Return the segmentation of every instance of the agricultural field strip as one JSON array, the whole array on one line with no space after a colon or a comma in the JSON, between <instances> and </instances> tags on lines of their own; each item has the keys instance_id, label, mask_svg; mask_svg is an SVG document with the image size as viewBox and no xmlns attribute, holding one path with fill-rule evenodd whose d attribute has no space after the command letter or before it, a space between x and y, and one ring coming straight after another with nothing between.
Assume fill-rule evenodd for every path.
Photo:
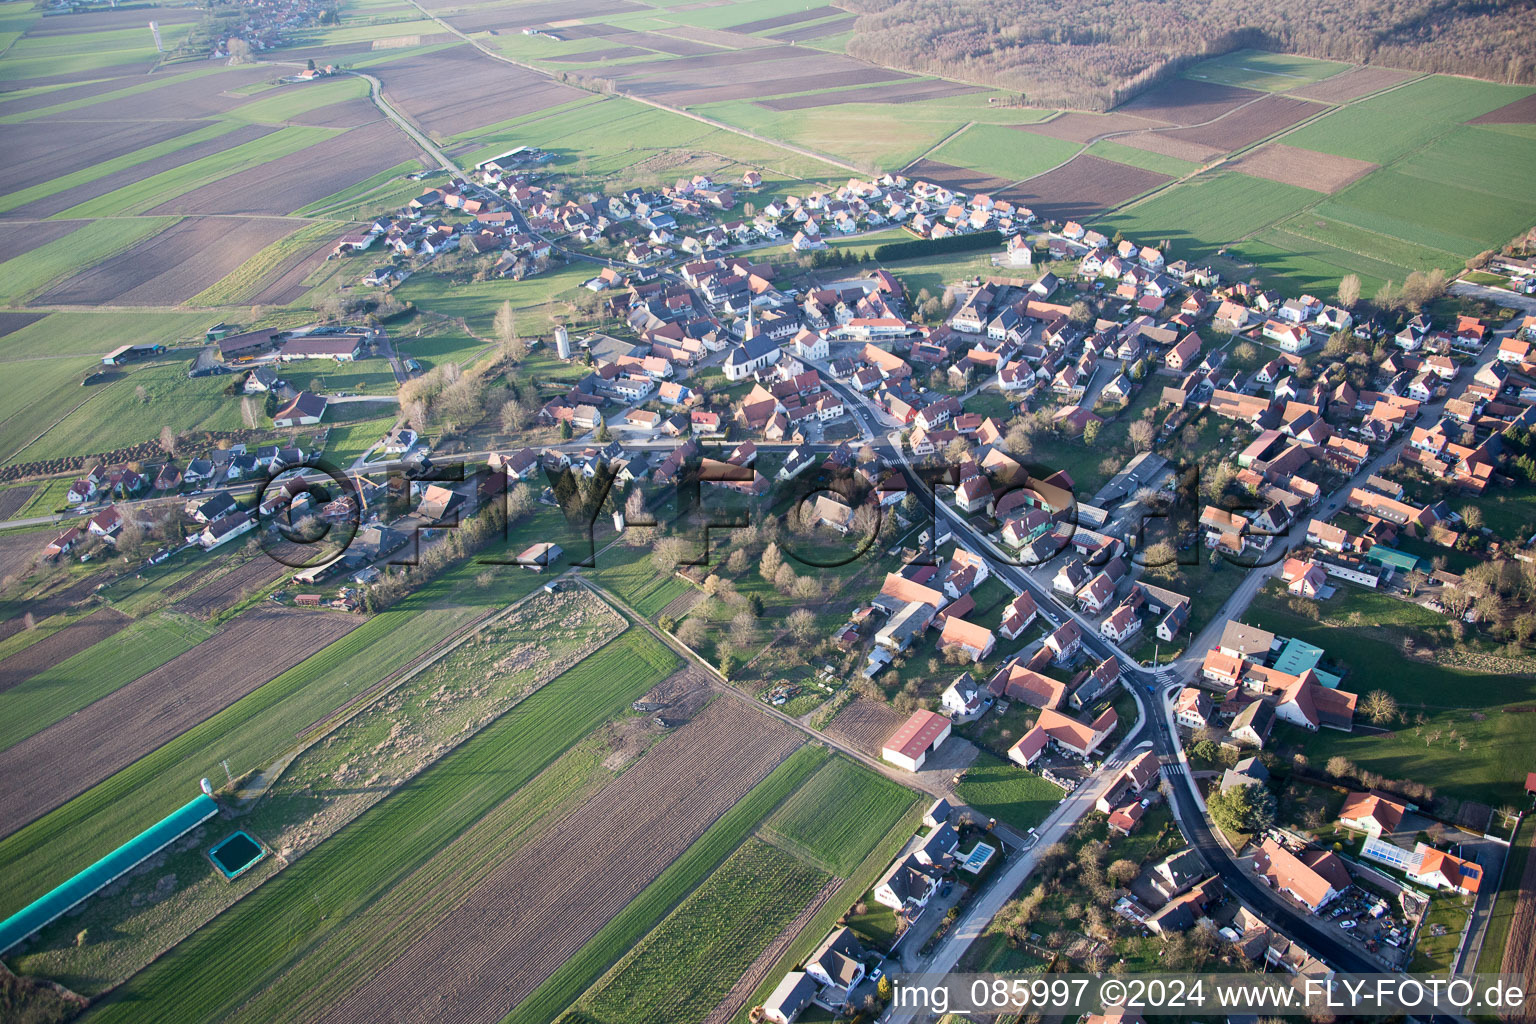
<instances>
[{"instance_id":1,"label":"agricultural field strip","mask_svg":"<svg viewBox=\"0 0 1536 1024\"><path fill-rule=\"evenodd\" d=\"M849 877L883 835L911 807L916 795L909 789L846 758L834 758L792 796L758 831L768 841L780 845L813 865L839 878Z\"/></svg>"},{"instance_id":2,"label":"agricultural field strip","mask_svg":"<svg viewBox=\"0 0 1536 1024\"><path fill-rule=\"evenodd\" d=\"M720 818L676 860L505 1018L503 1024L548 1024L694 890L730 853L746 840L757 825L811 776L831 756L824 746L808 743L795 751Z\"/></svg>"},{"instance_id":3,"label":"agricultural field strip","mask_svg":"<svg viewBox=\"0 0 1536 1024\"><path fill-rule=\"evenodd\" d=\"M55 215L59 219L93 218L142 214L177 197L246 169L279 159L341 134L340 130L307 126L288 126L262 138L151 176L75 206Z\"/></svg>"},{"instance_id":4,"label":"agricultural field strip","mask_svg":"<svg viewBox=\"0 0 1536 1024\"><path fill-rule=\"evenodd\" d=\"M127 626L130 621L127 617L109 608L103 608L82 617L72 624L51 632L0 660L0 693L8 690L54 665L109 638Z\"/></svg>"},{"instance_id":5,"label":"agricultural field strip","mask_svg":"<svg viewBox=\"0 0 1536 1024\"><path fill-rule=\"evenodd\" d=\"M468 586L479 567L466 563L441 576L396 607L372 617L348 635L140 761L0 843L0 888L24 902L44 893L58 878L61 850L82 867L142 830L142 822L180 806L179 792L159 782L218 770L221 760L229 759L237 775L265 767L367 690L404 673L486 616L537 587L532 574L502 577L486 594Z\"/></svg>"},{"instance_id":6,"label":"agricultural field strip","mask_svg":"<svg viewBox=\"0 0 1536 1024\"><path fill-rule=\"evenodd\" d=\"M776 847L750 838L579 1001L571 1020L660 1024L700 1020L721 1001L761 952L827 885L831 876Z\"/></svg>"},{"instance_id":7,"label":"agricultural field strip","mask_svg":"<svg viewBox=\"0 0 1536 1024\"><path fill-rule=\"evenodd\" d=\"M213 626L165 611L139 620L121 632L67 658L0 694L0 753L125 686L213 636Z\"/></svg>"},{"instance_id":8,"label":"agricultural field strip","mask_svg":"<svg viewBox=\"0 0 1536 1024\"><path fill-rule=\"evenodd\" d=\"M1425 81L1423 77L1397 82L1349 100L1337 103L1318 114L1236 152L1236 156L1270 142L1281 141L1317 124L1327 124L1328 118L1342 113L1365 102ZM1289 217L1290 230L1312 241L1331 246L1364 259L1376 259L1373 253L1360 251L1330 238L1314 238L1309 232L1298 230L1296 225L1308 211L1330 200L1346 201L1349 193L1347 189L1333 196L1320 193L1312 203L1290 211L1285 215L1246 232L1237 238L1228 240L1229 244L1254 238ZM1417 154L1463 126L1459 121L1443 121L1439 131L1431 132L1420 146L1410 148L1393 159L1379 165L1376 171L1357 182L1356 186L1369 182L1374 175L1390 170L1399 163L1413 159ZM1157 198L1185 183L1188 179L1181 179L1107 212L1104 216L1111 217ZM1421 232L1409 229L1410 238L1382 232L1382 237L1423 246ZM1433 251L1445 251L1430 245L1425 247Z\"/></svg>"},{"instance_id":9,"label":"agricultural field strip","mask_svg":"<svg viewBox=\"0 0 1536 1024\"><path fill-rule=\"evenodd\" d=\"M256 801L241 814L243 826L279 852L283 865L299 858L465 742L515 704L564 671L559 666L579 662L624 631L625 621L596 599L574 592L551 597L537 593L515 605L516 614L499 616L475 632L476 643L456 647L419 674L360 709L356 714L264 773L262 782L241 793L244 802ZM149 921L134 913L112 919L110 908L97 911L120 949L85 958L103 962L99 986L113 985L239 899L259 882L232 888L211 874L177 897L178 905L156 913L167 920ZM58 973L80 974L71 942L63 941L46 956ZM544 624L560 621L558 630Z\"/></svg>"},{"instance_id":10,"label":"agricultural field strip","mask_svg":"<svg viewBox=\"0 0 1536 1024\"><path fill-rule=\"evenodd\" d=\"M803 742L800 733L734 701L719 701L654 747L615 782L531 843L523 855L494 873L444 925L420 937L412 948L324 1017L324 1021L414 1021L430 1016L443 1022L497 1022L649 884L718 818Z\"/></svg>"},{"instance_id":11,"label":"agricultural field strip","mask_svg":"<svg viewBox=\"0 0 1536 1024\"><path fill-rule=\"evenodd\" d=\"M921 822L921 806L916 802L906 813L881 839L853 874L798 933L734 1018L733 1024L748 1024L748 1008L761 1003L784 974L803 962L850 908L871 888L909 841Z\"/></svg>"},{"instance_id":12,"label":"agricultural field strip","mask_svg":"<svg viewBox=\"0 0 1536 1024\"><path fill-rule=\"evenodd\" d=\"M369 917L379 898L417 871L556 760L578 740L646 692L677 665L675 657L642 632L630 630L589 659L567 670L348 826L124 983L100 1004L96 1020L136 1021L145 999L161 1008L161 1024L178 1024L227 1015L303 960L343 927L396 928L399 922ZM292 1021L289 1006L273 1006L271 1020ZM335 980L322 973L310 985L318 993Z\"/></svg>"}]
</instances>

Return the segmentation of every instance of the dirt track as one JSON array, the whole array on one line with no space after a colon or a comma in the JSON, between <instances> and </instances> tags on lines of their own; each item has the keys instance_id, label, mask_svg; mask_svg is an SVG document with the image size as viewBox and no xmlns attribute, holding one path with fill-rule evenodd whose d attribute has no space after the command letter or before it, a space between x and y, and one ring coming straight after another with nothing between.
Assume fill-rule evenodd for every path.
<instances>
[{"instance_id":1,"label":"dirt track","mask_svg":"<svg viewBox=\"0 0 1536 1024\"><path fill-rule=\"evenodd\" d=\"M54 725L0 753L0 777L7 781L0 789L0 836L7 835L96 784L244 696L362 623L362 618L338 613L266 608L245 612L204 642Z\"/></svg>"},{"instance_id":2,"label":"dirt track","mask_svg":"<svg viewBox=\"0 0 1536 1024\"><path fill-rule=\"evenodd\" d=\"M651 882L716 819L801 743L801 734L734 701L721 700L647 752L627 772L540 835L487 878L453 914L321 1019L334 1024L433 1021L439 1024L495 1024Z\"/></svg>"}]
</instances>

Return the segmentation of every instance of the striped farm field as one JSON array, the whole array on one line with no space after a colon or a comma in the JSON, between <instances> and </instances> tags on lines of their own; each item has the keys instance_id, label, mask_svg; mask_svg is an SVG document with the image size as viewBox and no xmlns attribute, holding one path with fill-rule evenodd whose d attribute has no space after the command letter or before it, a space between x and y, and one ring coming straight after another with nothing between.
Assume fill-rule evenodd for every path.
<instances>
[{"instance_id":1,"label":"striped farm field","mask_svg":"<svg viewBox=\"0 0 1536 1024\"><path fill-rule=\"evenodd\" d=\"M228 1013L301 959L308 948L367 914L374 901L514 793L591 730L637 698L673 669L676 657L641 630L630 630L534 693L462 745L112 993L92 1012L91 1021L138 1020L142 1005L155 1005L164 1024L210 1019Z\"/></svg>"},{"instance_id":2,"label":"striped farm field","mask_svg":"<svg viewBox=\"0 0 1536 1024\"><path fill-rule=\"evenodd\" d=\"M764 823L761 835L842 879L848 877L891 826L912 806L916 798L912 791L841 756L830 761Z\"/></svg>"},{"instance_id":3,"label":"striped farm field","mask_svg":"<svg viewBox=\"0 0 1536 1024\"><path fill-rule=\"evenodd\" d=\"M42 730L188 650L212 635L214 628L189 616L160 613L132 624L119 633L71 657L0 694L0 749L5 749Z\"/></svg>"},{"instance_id":4,"label":"striped farm field","mask_svg":"<svg viewBox=\"0 0 1536 1024\"><path fill-rule=\"evenodd\" d=\"M824 747L803 745L727 812L649 886L508 1015L504 1024L548 1024L583 993L599 976L634 947L665 914L695 889L727 856L748 838L752 829L822 765L828 755Z\"/></svg>"},{"instance_id":5,"label":"striped farm field","mask_svg":"<svg viewBox=\"0 0 1536 1024\"><path fill-rule=\"evenodd\" d=\"M561 1020L567 1024L668 1024L679 1021L700 1021L721 1000L762 949L814 898L830 877L772 845L749 839Z\"/></svg>"},{"instance_id":6,"label":"striped farm field","mask_svg":"<svg viewBox=\"0 0 1536 1024\"><path fill-rule=\"evenodd\" d=\"M537 587L535 574L494 573L492 586L483 589L466 585L485 567L470 562L448 571L391 610L376 615L340 640L66 804L0 842L0 889L16 900L32 900L59 881L61 872L88 865L186 801L186 788L202 776L223 777L222 760L238 775L264 766L294 746L298 736L360 692L401 669L459 629Z\"/></svg>"}]
</instances>

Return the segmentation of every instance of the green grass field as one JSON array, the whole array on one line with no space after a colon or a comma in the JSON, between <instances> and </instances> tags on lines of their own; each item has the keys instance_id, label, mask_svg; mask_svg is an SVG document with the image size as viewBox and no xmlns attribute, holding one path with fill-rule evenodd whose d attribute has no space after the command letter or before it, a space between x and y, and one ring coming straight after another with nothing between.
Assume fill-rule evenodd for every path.
<instances>
[{"instance_id":1,"label":"green grass field","mask_svg":"<svg viewBox=\"0 0 1536 1024\"><path fill-rule=\"evenodd\" d=\"M754 959L814 896L828 876L772 845L749 839L684 902L577 1004L577 1011L565 1018L573 1022L668 1024L683 1020L701 1020L724 997Z\"/></svg>"},{"instance_id":2,"label":"green grass field","mask_svg":"<svg viewBox=\"0 0 1536 1024\"><path fill-rule=\"evenodd\" d=\"M155 439L166 425L178 432L197 430L238 430L244 427L240 399L223 394L229 380L220 376L188 379L184 359L141 364L113 382L75 389L85 401L52 424L33 422L31 428L46 431L15 456L26 461L89 453ZM102 424L110 422L114 427L110 436L103 435Z\"/></svg>"},{"instance_id":3,"label":"green grass field","mask_svg":"<svg viewBox=\"0 0 1536 1024\"><path fill-rule=\"evenodd\" d=\"M914 792L847 759L834 758L763 824L762 836L841 878L848 878L884 834L895 824L914 803Z\"/></svg>"},{"instance_id":4,"label":"green grass field","mask_svg":"<svg viewBox=\"0 0 1536 1024\"><path fill-rule=\"evenodd\" d=\"M214 628L189 616L159 613L131 625L116 634L0 694L0 749L6 748L42 730L197 645L213 634Z\"/></svg>"},{"instance_id":5,"label":"green grass field","mask_svg":"<svg viewBox=\"0 0 1536 1024\"><path fill-rule=\"evenodd\" d=\"M527 783L581 737L643 693L673 669L676 657L642 631L631 630L534 693L347 827L112 993L93 1013L96 1021L137 1020L141 1005L161 1006L160 1019L167 1022L199 1020L229 1012L304 954L304 949L363 915L399 878L427 863L443 847Z\"/></svg>"},{"instance_id":6,"label":"green grass field","mask_svg":"<svg viewBox=\"0 0 1536 1024\"><path fill-rule=\"evenodd\" d=\"M217 319L209 314L166 311L104 312L61 311L50 314L38 321L0 338L0 361L28 360L22 370L31 366L38 357L101 355L122 344L202 344L204 331Z\"/></svg>"},{"instance_id":7,"label":"green grass field","mask_svg":"<svg viewBox=\"0 0 1536 1024\"><path fill-rule=\"evenodd\" d=\"M1202 62L1189 69L1183 77L1195 80L1215 82L1244 88L1283 93L1323 80L1350 68L1349 64L1300 56L1246 49L1232 52L1215 59Z\"/></svg>"},{"instance_id":8,"label":"green grass field","mask_svg":"<svg viewBox=\"0 0 1536 1024\"><path fill-rule=\"evenodd\" d=\"M1116 162L1180 178L1193 173L1201 166L1193 162L1136 148L1109 140L1101 140L1089 146L1086 152L1090 155L1096 156Z\"/></svg>"},{"instance_id":9,"label":"green grass field","mask_svg":"<svg viewBox=\"0 0 1536 1024\"><path fill-rule=\"evenodd\" d=\"M1385 164L1409 154L1459 124L1530 94L1530 87L1507 86L1447 76L1433 76L1347 106L1285 137L1288 145Z\"/></svg>"},{"instance_id":10,"label":"green grass field","mask_svg":"<svg viewBox=\"0 0 1536 1024\"><path fill-rule=\"evenodd\" d=\"M1033 177L1069 160L1083 148L1080 144L1006 126L979 124L970 126L930 154L931 158L952 165L980 170L1008 181Z\"/></svg>"},{"instance_id":11,"label":"green grass field","mask_svg":"<svg viewBox=\"0 0 1536 1024\"><path fill-rule=\"evenodd\" d=\"M996 818L1021 831L1037 826L1063 798L1061 789L1028 770L983 751L968 770L955 791L960 799L980 813Z\"/></svg>"},{"instance_id":12,"label":"green grass field","mask_svg":"<svg viewBox=\"0 0 1536 1024\"><path fill-rule=\"evenodd\" d=\"M1504 707L1527 706L1536 700L1536 666L1527 660L1503 670L1479 671L1451 651L1444 617L1388 596L1344 588L1339 596L1321 605L1323 621L1300 617L1267 592L1257 597L1244 621L1316 644L1348 670L1341 687L1362 696L1378 688L1393 694L1408 721L1395 723L1388 733L1280 730L1316 765L1337 754L1392 779L1410 779L1433 787L1439 794L1496 805L1520 803L1527 753L1536 742L1536 724L1526 715L1501 713ZM1447 649L1433 662L1404 655L1400 640L1407 634Z\"/></svg>"},{"instance_id":13,"label":"green grass field","mask_svg":"<svg viewBox=\"0 0 1536 1024\"><path fill-rule=\"evenodd\" d=\"M1176 255L1191 258L1209 255L1218 249L1299 210L1320 197L1315 192L1230 171L1215 171L1195 178L1095 222L1101 230L1118 231L1131 238L1169 239Z\"/></svg>"},{"instance_id":14,"label":"green grass field","mask_svg":"<svg viewBox=\"0 0 1536 1024\"><path fill-rule=\"evenodd\" d=\"M392 415L358 420L332 426L326 442L326 458L338 465L346 466L377 444L395 425L398 416Z\"/></svg>"},{"instance_id":15,"label":"green grass field","mask_svg":"<svg viewBox=\"0 0 1536 1024\"><path fill-rule=\"evenodd\" d=\"M611 589L644 616L654 619L669 602L692 589L690 584L675 575L664 575L658 572L651 561L649 547L633 547L620 545L602 554L598 559L597 569L590 574L596 581Z\"/></svg>"}]
</instances>

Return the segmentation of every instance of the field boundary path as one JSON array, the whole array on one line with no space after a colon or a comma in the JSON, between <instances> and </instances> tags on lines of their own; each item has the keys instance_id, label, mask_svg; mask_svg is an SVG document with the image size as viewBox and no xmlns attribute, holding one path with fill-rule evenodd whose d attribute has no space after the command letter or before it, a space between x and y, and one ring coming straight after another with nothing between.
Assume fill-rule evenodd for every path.
<instances>
[{"instance_id":1,"label":"field boundary path","mask_svg":"<svg viewBox=\"0 0 1536 1024\"><path fill-rule=\"evenodd\" d=\"M865 169L828 155L771 138L686 110L643 97L635 96L619 91L603 93L587 89L597 95L617 95L629 100L695 120L706 125L807 157L861 175L869 172ZM448 32L467 42L481 52L495 60L536 73L545 78L554 80L548 72L536 66L518 61L494 50L463 32L424 7L416 0L408 0L425 19L432 20ZM584 88L573 83L563 83L575 88Z\"/></svg>"}]
</instances>

